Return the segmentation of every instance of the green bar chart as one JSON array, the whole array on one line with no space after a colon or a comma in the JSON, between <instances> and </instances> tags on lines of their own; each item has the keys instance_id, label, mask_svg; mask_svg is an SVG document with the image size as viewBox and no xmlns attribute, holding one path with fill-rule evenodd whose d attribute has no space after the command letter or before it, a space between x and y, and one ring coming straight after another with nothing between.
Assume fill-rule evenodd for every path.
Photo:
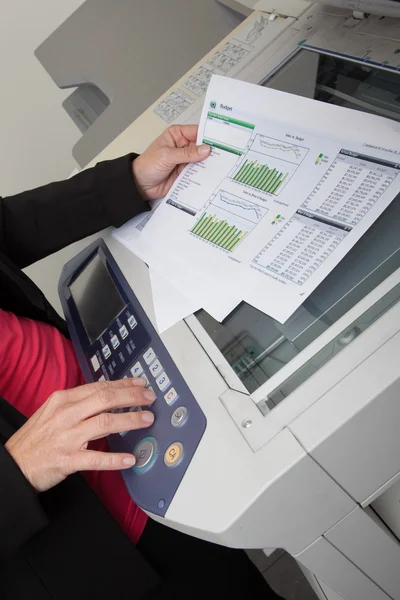
<instances>
[{"instance_id":1,"label":"green bar chart","mask_svg":"<svg viewBox=\"0 0 400 600\"><path fill-rule=\"evenodd\" d=\"M261 219L267 214L268 210L258 205L227 192L223 190L219 190L193 227L190 232L206 241L215 245L229 252L233 252L246 237Z\"/></svg>"},{"instance_id":2,"label":"green bar chart","mask_svg":"<svg viewBox=\"0 0 400 600\"><path fill-rule=\"evenodd\" d=\"M252 160L246 159L241 166L233 178L234 180L248 185L252 187L272 194L276 193L285 181L289 174L282 171L275 167L260 163L256 160Z\"/></svg>"},{"instance_id":3,"label":"green bar chart","mask_svg":"<svg viewBox=\"0 0 400 600\"><path fill-rule=\"evenodd\" d=\"M295 174L299 166L307 156L309 148L283 140L275 139L268 136L257 134L251 142L250 146L239 162L231 177L233 181L272 195L279 195L291 179Z\"/></svg>"},{"instance_id":4,"label":"green bar chart","mask_svg":"<svg viewBox=\"0 0 400 600\"><path fill-rule=\"evenodd\" d=\"M245 237L249 232L240 230L234 225L230 226L227 220L219 219L217 215L204 212L196 225L192 230L192 232L200 237L213 243L229 251L233 251L236 247Z\"/></svg>"}]
</instances>

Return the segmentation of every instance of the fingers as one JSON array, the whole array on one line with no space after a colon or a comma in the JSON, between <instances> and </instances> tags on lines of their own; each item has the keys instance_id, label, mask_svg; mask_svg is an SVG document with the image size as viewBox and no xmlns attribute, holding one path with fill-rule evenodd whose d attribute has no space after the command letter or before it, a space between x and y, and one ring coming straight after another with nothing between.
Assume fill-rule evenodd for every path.
<instances>
[{"instance_id":1,"label":"fingers","mask_svg":"<svg viewBox=\"0 0 400 600\"><path fill-rule=\"evenodd\" d=\"M99 471L110 470L120 470L130 468L136 463L135 458L133 455L125 453L108 453L84 450L77 454L74 458L74 464L73 466L74 472L95 470Z\"/></svg>"},{"instance_id":2,"label":"fingers","mask_svg":"<svg viewBox=\"0 0 400 600\"><path fill-rule=\"evenodd\" d=\"M127 378L122 380L97 382L89 384L87 384L61 392L56 392L56 394L62 393L64 397L64 402L68 403L71 402L79 402L95 393L100 392L103 390L111 390L115 391L121 389L130 389L133 387L138 387L140 388L145 386L145 381L140 378Z\"/></svg>"},{"instance_id":3,"label":"fingers","mask_svg":"<svg viewBox=\"0 0 400 600\"><path fill-rule=\"evenodd\" d=\"M196 146L195 142L197 138L198 126L196 125L173 125L167 129L166 135L172 139L172 144L167 144L171 147L168 150L168 157L167 159L172 168L176 165L202 161L210 155L210 146L204 145Z\"/></svg>"},{"instance_id":4,"label":"fingers","mask_svg":"<svg viewBox=\"0 0 400 600\"><path fill-rule=\"evenodd\" d=\"M149 411L140 411L138 412L129 412L116 414L110 413L102 413L83 422L77 427L76 431L81 444L107 436L107 435L149 427L154 421L154 415Z\"/></svg>"},{"instance_id":5,"label":"fingers","mask_svg":"<svg viewBox=\"0 0 400 600\"><path fill-rule=\"evenodd\" d=\"M174 142L177 147L183 147L187 145L187 142L195 142L197 138L198 129L198 125L172 125L167 131L172 137Z\"/></svg>"},{"instance_id":6,"label":"fingers","mask_svg":"<svg viewBox=\"0 0 400 600\"><path fill-rule=\"evenodd\" d=\"M176 165L199 162L204 160L210 155L211 149L208 145L203 145L197 146L192 144L182 148L172 148L168 150L167 159L173 169Z\"/></svg>"},{"instance_id":7,"label":"fingers","mask_svg":"<svg viewBox=\"0 0 400 600\"><path fill-rule=\"evenodd\" d=\"M108 384L103 385L99 388L95 388L95 392L78 403L72 404L73 416L75 421L79 421L87 419L95 415L118 408L127 408L133 406L146 406L150 405L155 401L156 397L154 392L143 387L145 384L144 380L137 379L133 384L131 379L129 383L124 383L130 380L124 380L123 386L116 386Z\"/></svg>"}]
</instances>

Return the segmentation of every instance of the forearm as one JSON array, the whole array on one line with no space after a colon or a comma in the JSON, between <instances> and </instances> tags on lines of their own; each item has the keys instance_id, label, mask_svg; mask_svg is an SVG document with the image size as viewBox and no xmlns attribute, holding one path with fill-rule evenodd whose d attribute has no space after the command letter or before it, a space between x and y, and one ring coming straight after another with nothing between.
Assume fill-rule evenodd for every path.
<instances>
[{"instance_id":1,"label":"forearm","mask_svg":"<svg viewBox=\"0 0 400 600\"><path fill-rule=\"evenodd\" d=\"M133 154L114 160L101 163L68 180L47 185L32 191L27 191L12 197L0 199L0 251L22 268L74 242L109 226L119 226L137 214L148 209L148 204L142 198L133 180L132 160L137 156Z\"/></svg>"}]
</instances>

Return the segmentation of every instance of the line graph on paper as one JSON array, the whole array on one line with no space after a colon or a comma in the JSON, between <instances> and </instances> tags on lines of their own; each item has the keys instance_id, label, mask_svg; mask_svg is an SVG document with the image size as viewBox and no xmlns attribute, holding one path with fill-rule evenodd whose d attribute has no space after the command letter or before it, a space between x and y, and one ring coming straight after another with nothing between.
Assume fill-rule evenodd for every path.
<instances>
[{"instance_id":1,"label":"line graph on paper","mask_svg":"<svg viewBox=\"0 0 400 600\"><path fill-rule=\"evenodd\" d=\"M267 211L266 209L248 201L244 200L229 193L221 190L212 202L213 206L218 207L239 217L247 219L256 224L260 221Z\"/></svg>"},{"instance_id":2,"label":"line graph on paper","mask_svg":"<svg viewBox=\"0 0 400 600\"><path fill-rule=\"evenodd\" d=\"M217 194L201 213L200 217L192 228L191 233L227 251L231 252L237 248L237 247L262 219L267 214L268 210L253 203L236 196L223 190L219 190Z\"/></svg>"},{"instance_id":3,"label":"line graph on paper","mask_svg":"<svg viewBox=\"0 0 400 600\"><path fill-rule=\"evenodd\" d=\"M264 154L273 158L281 159L299 165L308 153L309 149L305 147L259 134L255 138L251 146L251 150Z\"/></svg>"}]
</instances>

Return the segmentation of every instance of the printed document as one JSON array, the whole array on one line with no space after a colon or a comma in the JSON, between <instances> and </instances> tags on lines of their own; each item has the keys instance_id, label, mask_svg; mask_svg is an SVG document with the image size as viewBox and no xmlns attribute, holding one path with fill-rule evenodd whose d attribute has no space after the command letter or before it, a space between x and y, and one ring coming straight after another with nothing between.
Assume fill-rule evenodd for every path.
<instances>
[{"instance_id":1,"label":"printed document","mask_svg":"<svg viewBox=\"0 0 400 600\"><path fill-rule=\"evenodd\" d=\"M198 142L210 145L213 153L204 162L187 166L168 194L154 211L116 231L115 235L172 285L220 321L239 303L244 300L283 324L339 262L400 192L400 125L390 120L215 75L208 88L199 127Z\"/></svg>"}]
</instances>

